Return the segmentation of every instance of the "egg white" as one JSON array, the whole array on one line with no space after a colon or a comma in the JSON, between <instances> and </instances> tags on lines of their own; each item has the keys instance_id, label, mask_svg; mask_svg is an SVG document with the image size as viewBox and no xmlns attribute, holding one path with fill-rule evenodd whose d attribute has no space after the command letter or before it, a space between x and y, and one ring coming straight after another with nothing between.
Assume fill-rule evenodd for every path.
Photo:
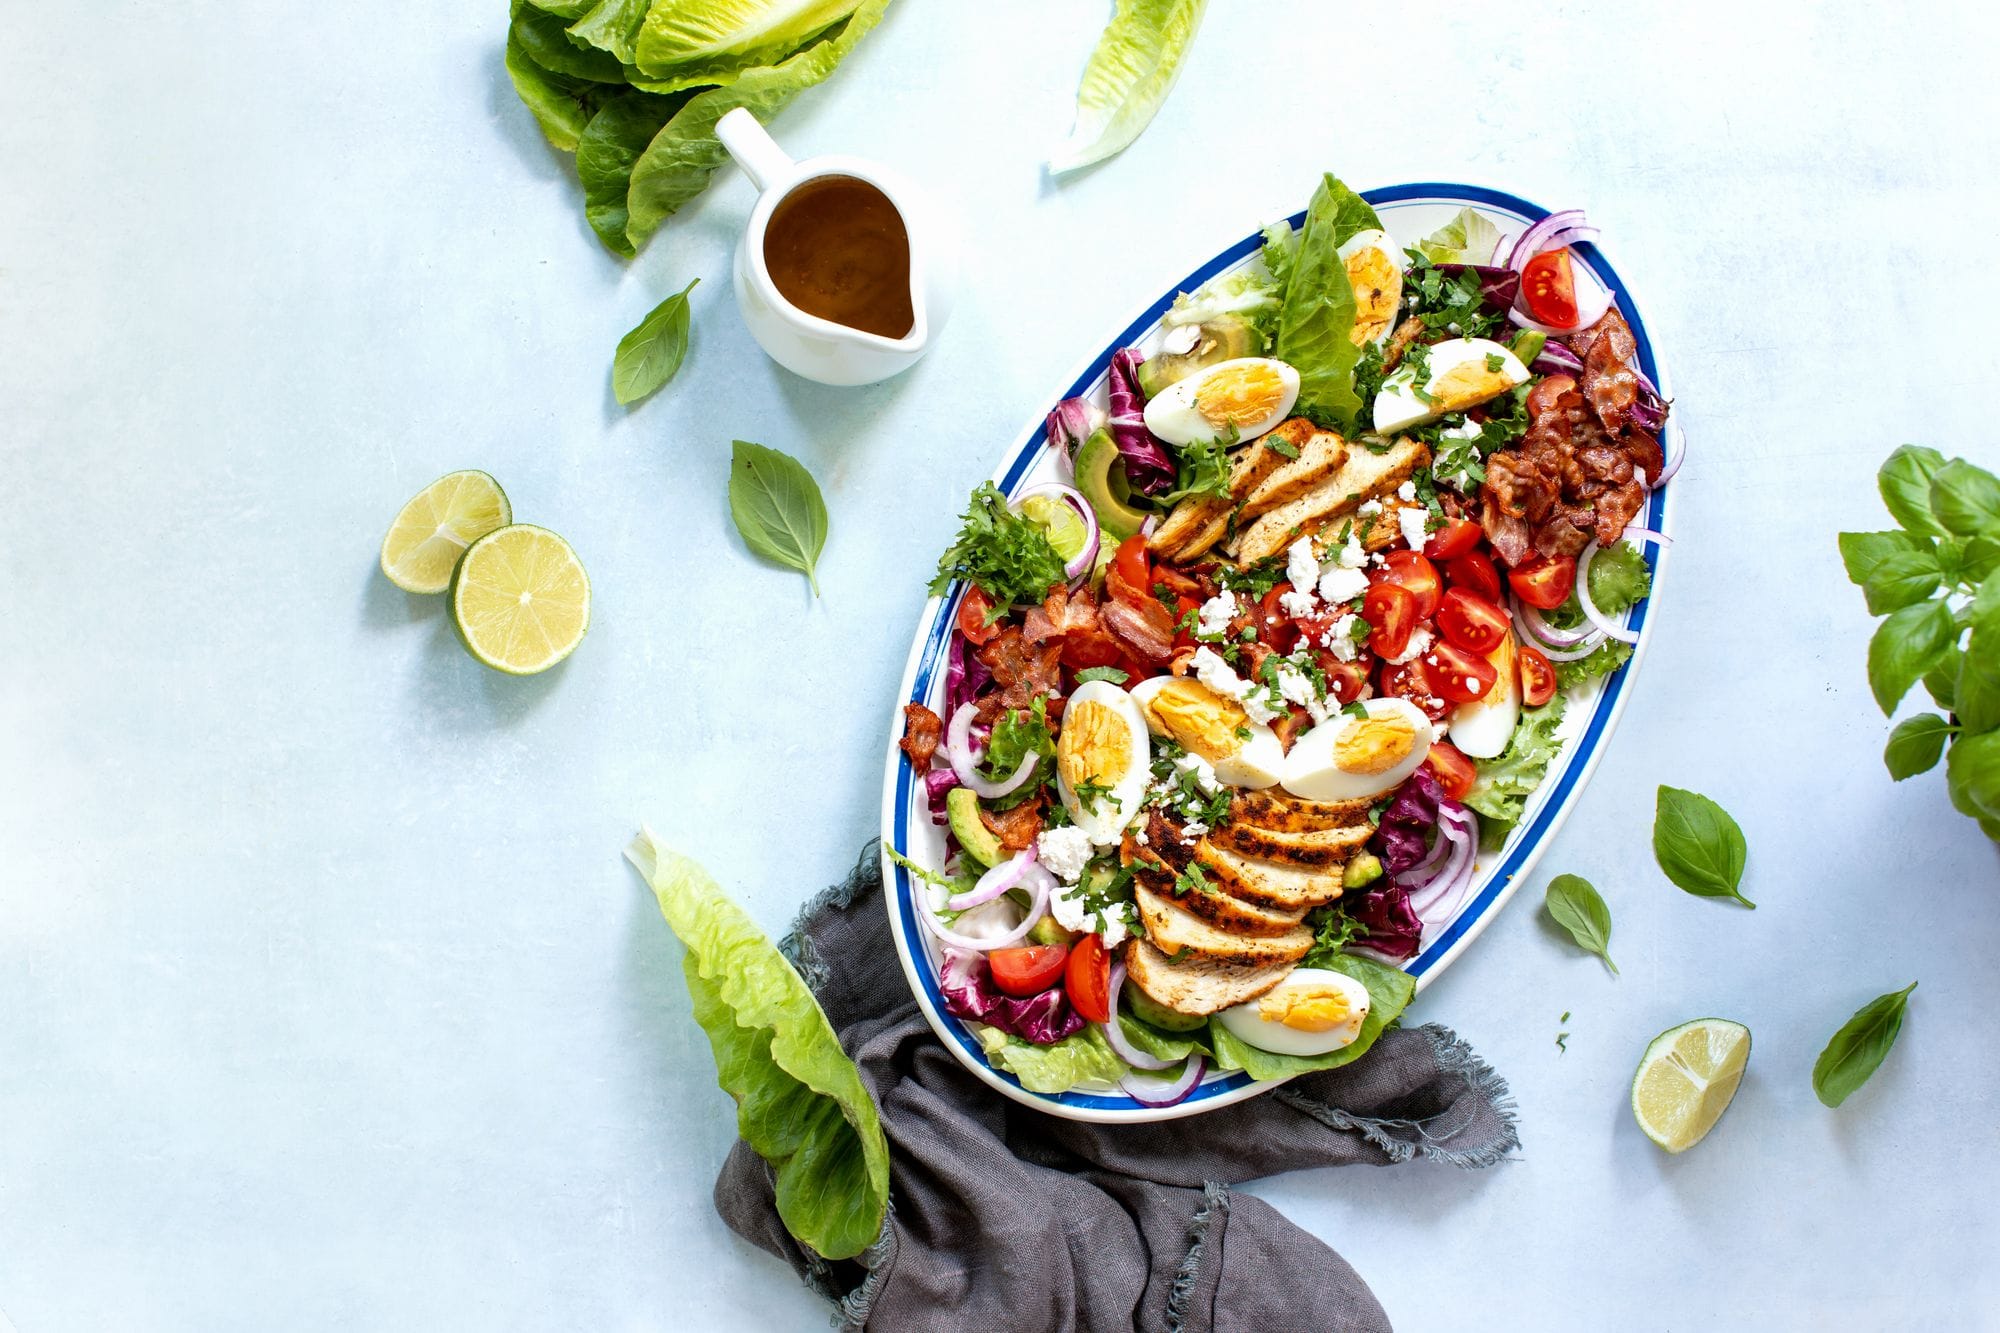
<instances>
[{"instance_id":1,"label":"egg white","mask_svg":"<svg viewBox=\"0 0 2000 1333\"><path fill-rule=\"evenodd\" d=\"M1281 780L1286 760L1284 745L1269 725L1247 719L1244 724L1250 735L1237 741L1237 748L1210 759L1217 778L1225 784L1248 790L1261 790L1275 785ZM1175 677L1155 676L1134 685L1130 692L1153 734L1164 736L1168 733L1154 725L1148 707L1151 701Z\"/></svg>"},{"instance_id":2,"label":"egg white","mask_svg":"<svg viewBox=\"0 0 2000 1333\"><path fill-rule=\"evenodd\" d=\"M1449 733L1452 744L1468 757L1478 759L1495 758L1506 750L1518 722L1522 705L1516 641L1510 630L1501 643L1485 656L1496 669L1497 679L1486 695L1477 700L1457 705L1450 718Z\"/></svg>"},{"instance_id":3,"label":"egg white","mask_svg":"<svg viewBox=\"0 0 2000 1333\"><path fill-rule=\"evenodd\" d=\"M1362 719L1343 713L1326 720L1296 739L1287 757L1282 783L1286 790L1303 799L1328 802L1371 797L1385 794L1403 783L1427 757L1433 738L1431 724L1423 712L1405 699L1386 695L1363 702L1368 718L1399 716L1409 723L1414 736L1408 754L1379 773L1349 772L1341 766L1337 745L1343 736Z\"/></svg>"},{"instance_id":4,"label":"egg white","mask_svg":"<svg viewBox=\"0 0 2000 1333\"><path fill-rule=\"evenodd\" d=\"M1099 795L1088 810L1077 797L1059 761L1057 767L1057 790L1074 824L1100 846L1116 845L1128 824L1139 813L1150 777L1150 736L1144 716L1130 694L1108 681L1089 681L1077 687L1065 705L1064 726L1082 705L1099 704L1109 710L1126 728L1128 761L1124 772L1116 774L1099 773L1086 775L1111 790Z\"/></svg>"},{"instance_id":5,"label":"egg white","mask_svg":"<svg viewBox=\"0 0 2000 1333\"><path fill-rule=\"evenodd\" d=\"M1373 404L1373 421L1377 433L1389 433L1427 422L1450 412L1459 412L1488 401L1530 379L1529 370L1507 346L1487 339L1461 338L1444 340L1429 347L1424 391L1430 401L1418 396L1414 372L1402 367L1384 382ZM1456 372L1462 374L1476 369L1477 388L1468 392L1453 391L1447 385ZM1486 372L1487 358L1499 357L1498 369Z\"/></svg>"},{"instance_id":6,"label":"egg white","mask_svg":"<svg viewBox=\"0 0 2000 1333\"><path fill-rule=\"evenodd\" d=\"M1361 981L1332 969L1298 968L1267 995L1221 1011L1217 1016L1231 1035L1248 1044L1273 1053L1301 1056L1319 1055L1351 1045L1359 1036L1370 1007L1370 995ZM1325 1031L1309 1031L1264 1018L1259 1007L1269 1000L1282 1001L1286 992L1323 987L1337 990L1347 1003L1348 1015L1341 1023Z\"/></svg>"},{"instance_id":7,"label":"egg white","mask_svg":"<svg viewBox=\"0 0 2000 1333\"><path fill-rule=\"evenodd\" d=\"M1204 368L1168 387L1146 405L1143 415L1146 427L1154 435L1169 443L1183 446L1222 437L1225 428L1220 428L1203 415L1198 404L1202 388L1220 373L1250 363L1259 363L1274 368L1282 387L1282 395L1275 408L1262 418L1235 426L1235 440L1246 441L1261 436L1286 419L1296 401L1300 383L1298 371L1286 363L1268 358L1235 358Z\"/></svg>"}]
</instances>

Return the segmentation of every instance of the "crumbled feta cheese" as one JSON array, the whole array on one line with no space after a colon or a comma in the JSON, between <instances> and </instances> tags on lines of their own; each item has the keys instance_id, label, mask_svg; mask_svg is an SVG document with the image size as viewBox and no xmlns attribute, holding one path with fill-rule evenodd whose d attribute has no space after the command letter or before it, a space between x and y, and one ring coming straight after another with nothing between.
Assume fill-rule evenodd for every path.
<instances>
[{"instance_id":1,"label":"crumbled feta cheese","mask_svg":"<svg viewBox=\"0 0 2000 1333\"><path fill-rule=\"evenodd\" d=\"M1336 566L1326 571L1319 583L1319 595L1328 602L1336 604L1351 602L1355 598L1365 595L1368 585L1368 577L1359 569Z\"/></svg>"},{"instance_id":2,"label":"crumbled feta cheese","mask_svg":"<svg viewBox=\"0 0 2000 1333\"><path fill-rule=\"evenodd\" d=\"M1141 828L1134 835L1135 841L1142 846L1149 845L1150 840L1149 835L1145 829Z\"/></svg>"},{"instance_id":3,"label":"crumbled feta cheese","mask_svg":"<svg viewBox=\"0 0 2000 1333\"><path fill-rule=\"evenodd\" d=\"M1417 493L1414 481L1405 479L1399 486L1397 490L1397 497L1406 502L1414 502L1417 497Z\"/></svg>"},{"instance_id":4,"label":"crumbled feta cheese","mask_svg":"<svg viewBox=\"0 0 2000 1333\"><path fill-rule=\"evenodd\" d=\"M1242 680L1223 658L1212 649L1204 646L1197 649L1191 661L1196 678L1214 693L1236 700L1253 720L1266 723L1275 719L1277 712L1269 705L1267 693Z\"/></svg>"},{"instance_id":5,"label":"crumbled feta cheese","mask_svg":"<svg viewBox=\"0 0 2000 1333\"><path fill-rule=\"evenodd\" d=\"M1115 949L1128 938L1133 920L1133 906L1129 903L1120 902L1108 906L1101 914L1102 928L1099 932L1107 949Z\"/></svg>"},{"instance_id":6,"label":"crumbled feta cheese","mask_svg":"<svg viewBox=\"0 0 2000 1333\"><path fill-rule=\"evenodd\" d=\"M1398 510L1397 517L1405 542L1414 550L1421 551L1426 543L1428 513L1422 506L1411 505Z\"/></svg>"},{"instance_id":7,"label":"crumbled feta cheese","mask_svg":"<svg viewBox=\"0 0 2000 1333\"><path fill-rule=\"evenodd\" d=\"M1051 898L1050 909L1057 922L1067 930L1080 933L1088 932L1091 928L1082 893L1076 892L1058 893Z\"/></svg>"},{"instance_id":8,"label":"crumbled feta cheese","mask_svg":"<svg viewBox=\"0 0 2000 1333\"><path fill-rule=\"evenodd\" d=\"M1362 567L1366 562L1366 552L1357 536L1350 534L1346 542L1337 555L1336 562L1339 566L1352 569Z\"/></svg>"},{"instance_id":9,"label":"crumbled feta cheese","mask_svg":"<svg viewBox=\"0 0 2000 1333\"><path fill-rule=\"evenodd\" d=\"M1183 845L1191 847L1196 846L1209 829L1208 825L1198 820L1191 820L1183 828L1180 839Z\"/></svg>"},{"instance_id":10,"label":"crumbled feta cheese","mask_svg":"<svg viewBox=\"0 0 2000 1333\"><path fill-rule=\"evenodd\" d=\"M1413 631L1403 654L1386 659L1395 665L1402 665L1414 660L1429 649L1433 642L1433 635L1430 630L1420 627Z\"/></svg>"},{"instance_id":11,"label":"crumbled feta cheese","mask_svg":"<svg viewBox=\"0 0 2000 1333\"><path fill-rule=\"evenodd\" d=\"M1290 617L1301 618L1313 615L1318 610L1319 604L1318 599L1311 590L1292 589L1280 595L1280 608Z\"/></svg>"},{"instance_id":12,"label":"crumbled feta cheese","mask_svg":"<svg viewBox=\"0 0 2000 1333\"><path fill-rule=\"evenodd\" d=\"M1371 517L1380 515L1383 511L1383 504L1378 500L1370 499L1359 506L1356 512L1359 517Z\"/></svg>"},{"instance_id":13,"label":"crumbled feta cheese","mask_svg":"<svg viewBox=\"0 0 2000 1333\"><path fill-rule=\"evenodd\" d=\"M1094 853L1094 845L1088 834L1080 827L1071 825L1043 830L1037 837L1038 860L1065 884L1077 884L1087 863Z\"/></svg>"},{"instance_id":14,"label":"crumbled feta cheese","mask_svg":"<svg viewBox=\"0 0 2000 1333\"><path fill-rule=\"evenodd\" d=\"M1308 590L1314 587L1319 580L1320 568L1310 537L1301 537L1288 548L1287 578L1295 590Z\"/></svg>"},{"instance_id":15,"label":"crumbled feta cheese","mask_svg":"<svg viewBox=\"0 0 2000 1333\"><path fill-rule=\"evenodd\" d=\"M1197 786L1210 795L1216 795L1220 789L1220 782L1212 766L1208 760L1197 754L1190 753L1177 758L1174 762L1176 769L1192 775Z\"/></svg>"},{"instance_id":16,"label":"crumbled feta cheese","mask_svg":"<svg viewBox=\"0 0 2000 1333\"><path fill-rule=\"evenodd\" d=\"M1280 660L1274 669L1281 695L1287 702L1303 706L1315 722L1324 721L1329 713L1322 696L1314 681L1290 661Z\"/></svg>"},{"instance_id":17,"label":"crumbled feta cheese","mask_svg":"<svg viewBox=\"0 0 2000 1333\"><path fill-rule=\"evenodd\" d=\"M1320 645L1325 648L1339 661L1350 662L1356 659L1358 652L1352 636L1357 617L1347 613L1334 622L1320 637Z\"/></svg>"},{"instance_id":18,"label":"crumbled feta cheese","mask_svg":"<svg viewBox=\"0 0 2000 1333\"><path fill-rule=\"evenodd\" d=\"M1207 637L1221 636L1238 612L1238 603L1234 592L1225 588L1203 604L1199 611L1196 629L1199 635Z\"/></svg>"},{"instance_id":19,"label":"crumbled feta cheese","mask_svg":"<svg viewBox=\"0 0 2000 1333\"><path fill-rule=\"evenodd\" d=\"M1179 324L1169 329L1162 338L1161 350L1172 355L1183 355L1192 350L1200 340L1201 332L1200 324Z\"/></svg>"}]
</instances>

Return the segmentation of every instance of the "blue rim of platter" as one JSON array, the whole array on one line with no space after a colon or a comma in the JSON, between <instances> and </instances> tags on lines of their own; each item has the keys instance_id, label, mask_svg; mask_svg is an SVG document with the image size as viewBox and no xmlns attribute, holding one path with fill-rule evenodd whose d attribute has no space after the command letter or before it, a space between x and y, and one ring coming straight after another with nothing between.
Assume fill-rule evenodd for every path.
<instances>
[{"instance_id":1,"label":"blue rim of platter","mask_svg":"<svg viewBox=\"0 0 2000 1333\"><path fill-rule=\"evenodd\" d=\"M1603 743L1622 709L1627 687L1651 637L1645 630L1658 588L1664 549L1648 545L1642 549L1655 577L1652 594L1629 612L1625 625L1641 635L1628 662L1606 677L1587 721L1557 761L1559 770L1530 800L1531 816L1510 837L1498 865L1484 870L1480 891L1461 906L1449 926L1404 965L1420 989L1476 937L1529 871L1568 812L1572 794L1588 779ZM991 1067L978 1040L961 1022L945 1013L936 970L925 945L929 935L911 899L915 888L907 869L883 857L890 914L906 973L934 1030L973 1072L1011 1098L1060 1117L1103 1122L1134 1122L1176 1118L1216 1108L1278 1085L1257 1082L1241 1070L1206 1081L1172 1108L1153 1108L1122 1094L1087 1092L1039 1093L1023 1088L1013 1075ZM925 607L929 628L913 650L904 688L898 696L889 752L892 779L885 787L884 833L896 849L908 849L915 776L896 745L903 703L926 703L932 692L964 589L961 583ZM1060 398L1083 396L1099 385L1116 350L1134 343L1155 326L1175 298L1259 251L1264 239L1260 230L1248 235L1205 262L1141 311L1077 376ZM1483 187L1424 181L1361 192L1370 205L1473 205L1527 225L1540 220L1551 211L1512 194ZM1656 363L1650 339L1630 293L1594 243L1577 243L1571 252L1617 299L1617 306L1631 326L1643 370L1668 398L1671 389ZM993 481L1010 496L1043 457L1043 417L1038 414ZM1652 492L1641 515L1645 527L1664 533L1672 481ZM1295 231L1304 223L1304 209L1288 218Z\"/></svg>"}]
</instances>

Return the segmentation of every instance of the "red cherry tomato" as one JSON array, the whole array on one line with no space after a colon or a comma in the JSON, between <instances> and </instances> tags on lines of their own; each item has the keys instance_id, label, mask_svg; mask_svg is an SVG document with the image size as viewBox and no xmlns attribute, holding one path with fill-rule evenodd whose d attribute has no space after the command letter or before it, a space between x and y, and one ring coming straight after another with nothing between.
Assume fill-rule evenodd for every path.
<instances>
[{"instance_id":1,"label":"red cherry tomato","mask_svg":"<svg viewBox=\"0 0 2000 1333\"><path fill-rule=\"evenodd\" d=\"M1544 654L1523 641L1517 645L1518 669L1523 701L1527 706L1538 707L1548 702L1557 692L1557 678L1553 666Z\"/></svg>"},{"instance_id":2,"label":"red cherry tomato","mask_svg":"<svg viewBox=\"0 0 2000 1333\"><path fill-rule=\"evenodd\" d=\"M984 590L975 585L967 590L956 619L957 630L974 645L984 645L997 636L1003 627L998 621L987 623L993 602Z\"/></svg>"},{"instance_id":3,"label":"red cherry tomato","mask_svg":"<svg viewBox=\"0 0 2000 1333\"><path fill-rule=\"evenodd\" d=\"M1326 679L1328 696L1339 704L1346 704L1362 697L1369 680L1369 668L1365 654L1353 661L1342 662L1323 649L1317 655L1317 661Z\"/></svg>"},{"instance_id":4,"label":"red cherry tomato","mask_svg":"<svg viewBox=\"0 0 2000 1333\"><path fill-rule=\"evenodd\" d=\"M1292 591L1292 586L1288 581L1277 584L1266 593L1259 604L1256 619L1256 628L1259 641L1280 654L1290 653L1296 646L1302 629L1283 611L1281 598Z\"/></svg>"},{"instance_id":5,"label":"red cherry tomato","mask_svg":"<svg viewBox=\"0 0 2000 1333\"><path fill-rule=\"evenodd\" d=\"M1567 248L1538 254L1527 263L1522 272L1521 293L1529 314L1537 321L1564 329L1573 328L1579 319L1571 261Z\"/></svg>"},{"instance_id":6,"label":"red cherry tomato","mask_svg":"<svg viewBox=\"0 0 2000 1333\"><path fill-rule=\"evenodd\" d=\"M1536 556L1511 569L1508 580L1516 596L1522 601L1539 609L1550 610L1561 606L1571 593L1574 584L1576 564L1572 557L1549 558Z\"/></svg>"},{"instance_id":7,"label":"red cherry tomato","mask_svg":"<svg viewBox=\"0 0 2000 1333\"><path fill-rule=\"evenodd\" d=\"M1445 579L1450 586L1464 588L1492 602L1499 602L1503 592L1502 580L1492 560L1477 550L1452 558L1445 566Z\"/></svg>"},{"instance_id":8,"label":"red cherry tomato","mask_svg":"<svg viewBox=\"0 0 2000 1333\"><path fill-rule=\"evenodd\" d=\"M1099 936L1087 933L1069 951L1065 971L1065 985L1070 1001L1080 1015L1093 1022L1108 1023L1111 1019L1109 1007L1109 957Z\"/></svg>"},{"instance_id":9,"label":"red cherry tomato","mask_svg":"<svg viewBox=\"0 0 2000 1333\"><path fill-rule=\"evenodd\" d=\"M1383 662L1379 675L1378 690L1381 695L1404 698L1419 708L1434 722L1443 721L1453 708L1449 702L1439 697L1431 687L1421 666L1415 661L1401 665Z\"/></svg>"},{"instance_id":10,"label":"red cherry tomato","mask_svg":"<svg viewBox=\"0 0 2000 1333\"><path fill-rule=\"evenodd\" d=\"M1144 537L1136 534L1122 542L1106 575L1106 589L1115 599L1136 607L1154 601L1151 583L1151 571Z\"/></svg>"},{"instance_id":11,"label":"red cherry tomato","mask_svg":"<svg viewBox=\"0 0 2000 1333\"><path fill-rule=\"evenodd\" d=\"M1474 653L1483 655L1489 653L1505 639L1511 629L1508 614L1494 603L1463 588L1452 588L1443 598L1437 614L1437 626L1447 640Z\"/></svg>"},{"instance_id":12,"label":"red cherry tomato","mask_svg":"<svg viewBox=\"0 0 2000 1333\"><path fill-rule=\"evenodd\" d=\"M1477 778L1477 771L1472 761L1449 742L1438 741L1431 746L1426 761L1436 775L1445 794L1455 800L1463 800L1470 792Z\"/></svg>"},{"instance_id":13,"label":"red cherry tomato","mask_svg":"<svg viewBox=\"0 0 2000 1333\"><path fill-rule=\"evenodd\" d=\"M1485 696L1492 688L1498 677L1497 669L1484 657L1466 650L1446 639L1436 643L1417 660L1423 665L1424 676L1434 693L1454 703L1469 703Z\"/></svg>"},{"instance_id":14,"label":"red cherry tomato","mask_svg":"<svg viewBox=\"0 0 2000 1333\"><path fill-rule=\"evenodd\" d=\"M1425 555L1411 550L1399 550L1386 556L1377 578L1381 581L1399 584L1416 596L1418 621L1427 620L1437 609L1442 591L1442 584L1437 568Z\"/></svg>"},{"instance_id":15,"label":"red cherry tomato","mask_svg":"<svg viewBox=\"0 0 2000 1333\"><path fill-rule=\"evenodd\" d=\"M1422 553L1433 561L1448 561L1466 554L1478 545L1484 532L1478 523L1468 519L1446 519L1438 530L1430 534Z\"/></svg>"},{"instance_id":16,"label":"red cherry tomato","mask_svg":"<svg viewBox=\"0 0 2000 1333\"><path fill-rule=\"evenodd\" d=\"M1418 602L1415 595L1397 583L1379 582L1371 585L1364 599L1362 617L1372 628L1367 646L1380 657L1393 658L1403 653L1420 618L1417 612Z\"/></svg>"},{"instance_id":17,"label":"red cherry tomato","mask_svg":"<svg viewBox=\"0 0 2000 1333\"><path fill-rule=\"evenodd\" d=\"M1064 945L1035 945L995 949L989 952L988 957L994 982L1001 992L1024 999L1050 989L1063 975L1070 950Z\"/></svg>"}]
</instances>

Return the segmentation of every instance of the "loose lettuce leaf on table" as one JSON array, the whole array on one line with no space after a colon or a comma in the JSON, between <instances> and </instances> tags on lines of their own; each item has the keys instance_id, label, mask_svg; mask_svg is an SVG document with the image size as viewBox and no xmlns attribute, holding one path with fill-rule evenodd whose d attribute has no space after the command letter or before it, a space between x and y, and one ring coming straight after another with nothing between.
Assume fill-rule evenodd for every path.
<instances>
[{"instance_id":1,"label":"loose lettuce leaf on table","mask_svg":"<svg viewBox=\"0 0 2000 1333\"><path fill-rule=\"evenodd\" d=\"M577 170L584 190L586 218L605 246L626 257L635 256L636 248L628 235L628 197L633 169L651 141L689 99L688 93L670 98L631 90L611 99L592 117L577 141Z\"/></svg>"},{"instance_id":2,"label":"loose lettuce leaf on table","mask_svg":"<svg viewBox=\"0 0 2000 1333\"><path fill-rule=\"evenodd\" d=\"M1069 137L1052 154L1048 164L1052 173L1068 172L1109 158L1134 141L1150 122L1169 93L1201 20L1206 0L1118 0L1113 15L1088 63L1078 92L1076 119Z\"/></svg>"},{"instance_id":3,"label":"loose lettuce leaf on table","mask_svg":"<svg viewBox=\"0 0 2000 1333\"><path fill-rule=\"evenodd\" d=\"M1350 953L1337 954L1317 964L1343 973L1361 982L1369 992L1371 1004L1358 1039L1348 1046L1319 1056L1293 1056L1264 1051L1233 1036L1220 1022L1211 1022L1209 1030L1217 1065L1224 1069L1242 1069L1259 1081L1284 1078L1345 1065L1365 1054L1382 1032L1402 1013L1415 993L1415 979L1401 969Z\"/></svg>"},{"instance_id":4,"label":"loose lettuce leaf on table","mask_svg":"<svg viewBox=\"0 0 2000 1333\"><path fill-rule=\"evenodd\" d=\"M1299 412L1351 433L1360 421L1364 407L1352 384L1360 350L1351 339L1355 309L1353 291L1336 250L1360 231L1379 228L1380 220L1366 201L1328 173L1314 193L1292 257L1273 356L1294 366L1300 373Z\"/></svg>"},{"instance_id":5,"label":"loose lettuce leaf on table","mask_svg":"<svg viewBox=\"0 0 2000 1333\"><path fill-rule=\"evenodd\" d=\"M700 82L717 82L711 75L778 63L854 12L858 0L700 0L682 3L655 3L646 14L637 39L635 62L643 76L654 79L692 78Z\"/></svg>"},{"instance_id":6,"label":"loose lettuce leaf on table","mask_svg":"<svg viewBox=\"0 0 2000 1333\"><path fill-rule=\"evenodd\" d=\"M551 73L535 62L510 30L505 50L505 65L518 96L530 110L551 145L562 151L576 151L580 136L599 107L618 90L613 86Z\"/></svg>"},{"instance_id":7,"label":"loose lettuce leaf on table","mask_svg":"<svg viewBox=\"0 0 2000 1333\"><path fill-rule=\"evenodd\" d=\"M696 1020L709 1036L721 1085L738 1102L738 1133L774 1168L777 1209L790 1234L827 1259L851 1258L877 1238L886 1212L889 1182L888 1156L875 1105L809 989L767 937L695 862L659 844L647 829L624 852L656 893L664 917L688 950L682 962Z\"/></svg>"},{"instance_id":8,"label":"loose lettuce leaf on table","mask_svg":"<svg viewBox=\"0 0 2000 1333\"><path fill-rule=\"evenodd\" d=\"M651 0L598 0L594 4L584 0L568 30L571 39L609 53L625 67L633 66L636 58L636 43ZM626 68L624 72L628 82L632 81L633 70Z\"/></svg>"}]
</instances>

